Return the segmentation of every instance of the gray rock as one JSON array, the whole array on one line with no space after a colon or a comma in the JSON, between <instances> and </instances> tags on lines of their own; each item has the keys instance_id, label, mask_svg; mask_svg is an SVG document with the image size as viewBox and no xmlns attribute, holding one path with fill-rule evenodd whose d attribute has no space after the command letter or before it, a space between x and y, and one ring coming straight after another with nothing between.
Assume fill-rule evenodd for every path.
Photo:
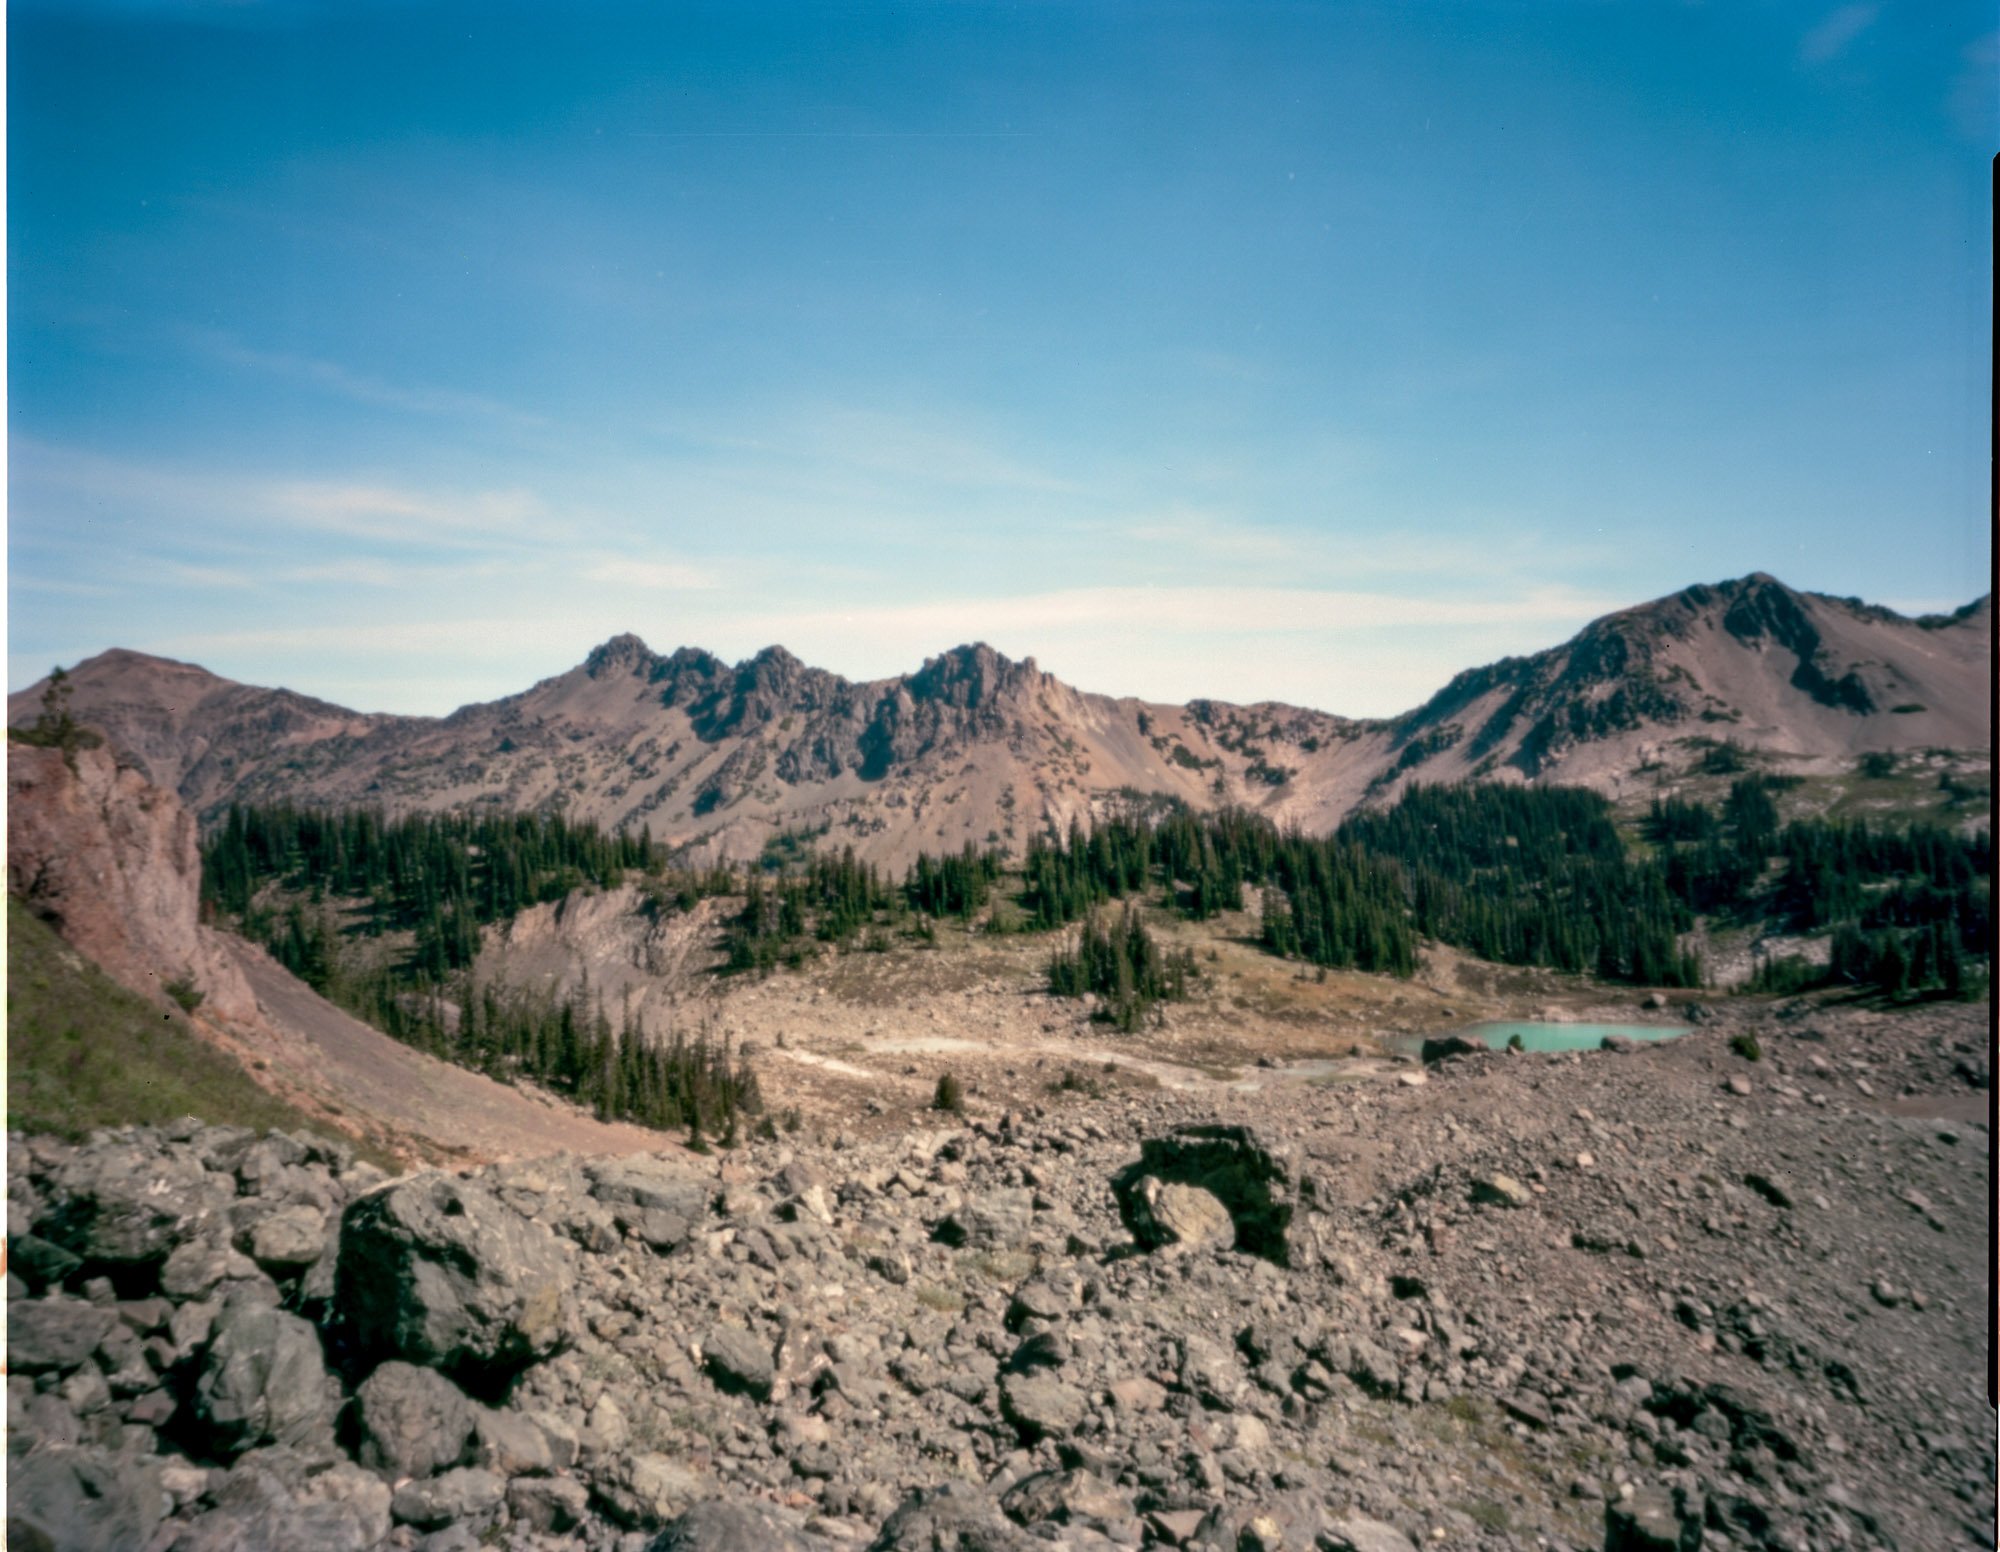
<instances>
[{"instance_id":1,"label":"gray rock","mask_svg":"<svg viewBox=\"0 0 2000 1552\"><path fill-rule=\"evenodd\" d=\"M1682 1491L1640 1486L1627 1500L1606 1504L1604 1552L1693 1552L1702 1544L1703 1510Z\"/></svg>"},{"instance_id":2,"label":"gray rock","mask_svg":"<svg viewBox=\"0 0 2000 1552\"><path fill-rule=\"evenodd\" d=\"M239 1485L232 1490L230 1500L181 1524L173 1544L175 1552L259 1552L263 1549L310 1547L318 1552L365 1552L381 1543L389 1528L387 1486L369 1477L381 1497L380 1505L313 1497L299 1498L273 1479L266 1478L256 1492Z\"/></svg>"},{"instance_id":3,"label":"gray rock","mask_svg":"<svg viewBox=\"0 0 2000 1552\"><path fill-rule=\"evenodd\" d=\"M1178 1377L1180 1387L1208 1407L1221 1410L1231 1409L1239 1403L1248 1387L1248 1380L1234 1350L1190 1333L1181 1339L1181 1359Z\"/></svg>"},{"instance_id":4,"label":"gray rock","mask_svg":"<svg viewBox=\"0 0 2000 1552\"><path fill-rule=\"evenodd\" d=\"M770 1398L775 1377L773 1357L767 1344L741 1327L724 1325L713 1328L703 1343L703 1366L718 1388L728 1393L749 1395L763 1402Z\"/></svg>"},{"instance_id":5,"label":"gray rock","mask_svg":"<svg viewBox=\"0 0 2000 1552\"><path fill-rule=\"evenodd\" d=\"M481 1186L428 1171L364 1195L347 1209L342 1221L336 1303L361 1351L440 1369L462 1383L488 1388L555 1351L567 1334L573 1273L562 1243L546 1227L517 1215Z\"/></svg>"},{"instance_id":6,"label":"gray rock","mask_svg":"<svg viewBox=\"0 0 2000 1552\"><path fill-rule=\"evenodd\" d=\"M589 1491L573 1477L520 1477L508 1483L506 1500L510 1514L516 1523L540 1532L560 1534L576 1527L588 1513Z\"/></svg>"},{"instance_id":7,"label":"gray rock","mask_svg":"<svg viewBox=\"0 0 2000 1552\"><path fill-rule=\"evenodd\" d=\"M1140 1161L1122 1172L1112 1183L1126 1225L1143 1244L1150 1244L1150 1215L1138 1201L1139 1183L1150 1175L1161 1182L1197 1186L1221 1202L1235 1225L1235 1247L1281 1265L1291 1265L1289 1231L1293 1216L1309 1193L1295 1148L1247 1126L1196 1124L1180 1126L1167 1136L1143 1140Z\"/></svg>"},{"instance_id":8,"label":"gray rock","mask_svg":"<svg viewBox=\"0 0 2000 1552\"><path fill-rule=\"evenodd\" d=\"M1019 1332L1031 1322L1050 1322L1062 1319L1069 1313L1071 1302L1067 1296L1052 1286L1045 1279L1037 1278L1022 1284L1014 1291L1006 1316L1007 1329Z\"/></svg>"},{"instance_id":9,"label":"gray rock","mask_svg":"<svg viewBox=\"0 0 2000 1552\"><path fill-rule=\"evenodd\" d=\"M1088 1411L1088 1400L1082 1392L1047 1373L1009 1373L1001 1377L999 1388L1002 1415L1026 1443L1032 1444L1046 1438L1058 1439L1073 1433Z\"/></svg>"},{"instance_id":10,"label":"gray rock","mask_svg":"<svg viewBox=\"0 0 2000 1552\"><path fill-rule=\"evenodd\" d=\"M608 1517L631 1529L656 1530L678 1516L705 1494L705 1481L686 1467L662 1454L647 1453L617 1457L598 1475L593 1495Z\"/></svg>"},{"instance_id":11,"label":"gray rock","mask_svg":"<svg viewBox=\"0 0 2000 1552\"><path fill-rule=\"evenodd\" d=\"M1546 1430L1553 1426L1554 1420L1546 1400L1542 1397L1530 1391L1517 1391L1501 1398L1501 1406L1511 1416L1538 1429Z\"/></svg>"},{"instance_id":12,"label":"gray rock","mask_svg":"<svg viewBox=\"0 0 2000 1552\"><path fill-rule=\"evenodd\" d=\"M1322 1531L1319 1544L1324 1552L1417 1552L1415 1543L1387 1523L1359 1515L1353 1515L1333 1522Z\"/></svg>"},{"instance_id":13,"label":"gray rock","mask_svg":"<svg viewBox=\"0 0 2000 1552\"><path fill-rule=\"evenodd\" d=\"M218 1233L208 1233L191 1238L177 1245L167 1257L161 1271L160 1286L165 1294L176 1300L198 1299L206 1296L226 1279L247 1277L257 1270L254 1263L227 1244Z\"/></svg>"},{"instance_id":14,"label":"gray rock","mask_svg":"<svg viewBox=\"0 0 2000 1552\"><path fill-rule=\"evenodd\" d=\"M1394 1395L1401 1385L1401 1372L1393 1357L1374 1343L1364 1338L1355 1338L1350 1345L1347 1374L1365 1389L1379 1396Z\"/></svg>"},{"instance_id":15,"label":"gray rock","mask_svg":"<svg viewBox=\"0 0 2000 1552\"><path fill-rule=\"evenodd\" d=\"M131 1267L162 1261L205 1213L226 1206L234 1197L234 1185L227 1177L212 1175L184 1152L163 1153L137 1143L109 1141L87 1145L53 1171L50 1213L34 1225L36 1232L93 1265Z\"/></svg>"},{"instance_id":16,"label":"gray rock","mask_svg":"<svg viewBox=\"0 0 2000 1552\"><path fill-rule=\"evenodd\" d=\"M8 1265L12 1271L20 1273L34 1291L39 1292L72 1276L82 1265L80 1258L52 1242L30 1233L9 1235Z\"/></svg>"},{"instance_id":17,"label":"gray rock","mask_svg":"<svg viewBox=\"0 0 2000 1552\"><path fill-rule=\"evenodd\" d=\"M264 1270L279 1275L295 1272L310 1266L319 1259L325 1247L326 1217L320 1210L306 1203L297 1203L280 1208L257 1221L249 1231L246 1249L253 1260Z\"/></svg>"},{"instance_id":18,"label":"gray rock","mask_svg":"<svg viewBox=\"0 0 2000 1552\"><path fill-rule=\"evenodd\" d=\"M71 1552L123 1552L145 1546L172 1506L160 1479L160 1462L117 1455L98 1449L46 1446L8 1464L6 1544L20 1552L39 1547Z\"/></svg>"},{"instance_id":19,"label":"gray rock","mask_svg":"<svg viewBox=\"0 0 2000 1552\"><path fill-rule=\"evenodd\" d=\"M1024 1526L1042 1523L1102 1525L1130 1520L1135 1512L1132 1494L1107 1483L1089 1470L1040 1471L1023 1479L1001 1496L1001 1508L1011 1519Z\"/></svg>"},{"instance_id":20,"label":"gray rock","mask_svg":"<svg viewBox=\"0 0 2000 1552\"><path fill-rule=\"evenodd\" d=\"M1514 1208L1527 1207L1534 1197L1527 1187L1507 1175L1493 1173L1474 1177L1471 1189L1472 1200L1478 1204Z\"/></svg>"},{"instance_id":21,"label":"gray rock","mask_svg":"<svg viewBox=\"0 0 2000 1552\"><path fill-rule=\"evenodd\" d=\"M544 1475L554 1471L558 1463L548 1436L532 1420L517 1411L476 1407L474 1414L474 1441L470 1463L481 1466L508 1477Z\"/></svg>"},{"instance_id":22,"label":"gray rock","mask_svg":"<svg viewBox=\"0 0 2000 1552\"><path fill-rule=\"evenodd\" d=\"M475 1427L475 1407L456 1387L435 1371L392 1360L381 1364L356 1391L355 1406L359 1435L357 1458L362 1464L392 1479L407 1477L421 1478L460 1463Z\"/></svg>"},{"instance_id":23,"label":"gray rock","mask_svg":"<svg viewBox=\"0 0 2000 1552\"><path fill-rule=\"evenodd\" d=\"M459 1467L430 1478L406 1483L395 1490L391 1506L395 1520L431 1531L453 1522L482 1523L489 1520L505 1499L506 1482L498 1474L475 1467Z\"/></svg>"},{"instance_id":24,"label":"gray rock","mask_svg":"<svg viewBox=\"0 0 2000 1552\"><path fill-rule=\"evenodd\" d=\"M302 1447L329 1446L339 1397L337 1385L326 1372L318 1334L310 1324L296 1316L255 1304L230 1304L219 1315L194 1395L194 1413L210 1446L227 1457L266 1442Z\"/></svg>"},{"instance_id":25,"label":"gray rock","mask_svg":"<svg viewBox=\"0 0 2000 1552\"><path fill-rule=\"evenodd\" d=\"M118 1322L116 1311L78 1299L56 1298L39 1300L15 1300L7 1306L7 1365L10 1373L69 1372L83 1363Z\"/></svg>"},{"instance_id":26,"label":"gray rock","mask_svg":"<svg viewBox=\"0 0 2000 1552\"><path fill-rule=\"evenodd\" d=\"M808 1533L800 1519L771 1504L752 1501L711 1499L696 1504L675 1519L649 1546L646 1552L815 1552L830 1545L822 1538Z\"/></svg>"},{"instance_id":27,"label":"gray rock","mask_svg":"<svg viewBox=\"0 0 2000 1552\"><path fill-rule=\"evenodd\" d=\"M1131 1222L1139 1242L1155 1248L1178 1247L1190 1250L1233 1247L1237 1228L1227 1208L1217 1196L1199 1186L1161 1182L1156 1176L1141 1176L1131 1193Z\"/></svg>"},{"instance_id":28,"label":"gray rock","mask_svg":"<svg viewBox=\"0 0 2000 1552\"><path fill-rule=\"evenodd\" d=\"M1033 1226L1033 1195L1026 1189L1009 1188L986 1192L968 1201L946 1217L935 1232L940 1243L972 1249L994 1250L1018 1248L1029 1239Z\"/></svg>"},{"instance_id":29,"label":"gray rock","mask_svg":"<svg viewBox=\"0 0 2000 1552\"><path fill-rule=\"evenodd\" d=\"M950 1481L935 1487L918 1490L903 1501L885 1520L868 1552L1034 1552L1039 1544L1008 1519L988 1492L968 1482Z\"/></svg>"},{"instance_id":30,"label":"gray rock","mask_svg":"<svg viewBox=\"0 0 2000 1552\"><path fill-rule=\"evenodd\" d=\"M630 1230L653 1250L667 1253L689 1239L708 1214L713 1187L708 1180L662 1159L623 1158L587 1162L584 1167L592 1196L605 1205L619 1228Z\"/></svg>"}]
</instances>

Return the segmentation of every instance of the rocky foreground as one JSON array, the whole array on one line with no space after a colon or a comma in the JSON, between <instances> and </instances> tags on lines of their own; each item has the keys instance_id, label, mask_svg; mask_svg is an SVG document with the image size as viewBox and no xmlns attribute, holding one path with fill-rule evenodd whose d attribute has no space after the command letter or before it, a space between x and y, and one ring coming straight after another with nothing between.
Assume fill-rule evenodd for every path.
<instances>
[{"instance_id":1,"label":"rocky foreground","mask_svg":"<svg viewBox=\"0 0 2000 1552\"><path fill-rule=\"evenodd\" d=\"M8 1546L18 1549L711 1549L715 1552L1186 1547L1202 1552L1380 1552L1413 1547L1943 1547L1994 1544L1995 1494L1987 1373L1990 1172L1986 1123L1967 1118L1991 1081L1985 1007L1889 1016L1801 1007L1755 1017L1729 1010L1676 1045L1561 1056L1466 1055L1383 1082L1220 1096L1051 1092L1039 1109L957 1118L884 1142L779 1138L722 1155L540 1161L388 1180L337 1142L198 1125L98 1135L80 1146L16 1135L9 1150Z\"/></svg>"}]
</instances>

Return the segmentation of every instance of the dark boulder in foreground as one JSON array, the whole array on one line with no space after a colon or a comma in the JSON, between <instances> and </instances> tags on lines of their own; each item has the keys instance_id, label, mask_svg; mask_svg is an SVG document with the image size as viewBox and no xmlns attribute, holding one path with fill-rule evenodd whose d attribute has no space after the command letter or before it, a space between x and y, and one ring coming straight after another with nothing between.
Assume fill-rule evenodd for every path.
<instances>
[{"instance_id":1,"label":"dark boulder in foreground","mask_svg":"<svg viewBox=\"0 0 2000 1552\"><path fill-rule=\"evenodd\" d=\"M563 1244L544 1226L507 1208L492 1193L473 1182L433 1172L390 1184L357 1200L346 1211L341 1232L336 1301L360 1352L437 1368L473 1390L493 1390L518 1370L554 1353L565 1338L573 1272Z\"/></svg>"}]
</instances>

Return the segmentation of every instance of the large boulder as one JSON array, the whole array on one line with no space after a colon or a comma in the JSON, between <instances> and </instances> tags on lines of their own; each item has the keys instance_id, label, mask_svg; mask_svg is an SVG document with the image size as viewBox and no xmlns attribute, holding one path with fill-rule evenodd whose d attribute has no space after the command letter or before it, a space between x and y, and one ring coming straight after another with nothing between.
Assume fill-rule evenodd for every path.
<instances>
[{"instance_id":1,"label":"large boulder","mask_svg":"<svg viewBox=\"0 0 2000 1552\"><path fill-rule=\"evenodd\" d=\"M1157 1247L1178 1247L1188 1250L1234 1247L1237 1227L1224 1202L1200 1186L1163 1182L1150 1174L1139 1179L1130 1196L1133 1228L1140 1240Z\"/></svg>"},{"instance_id":2,"label":"large boulder","mask_svg":"<svg viewBox=\"0 0 2000 1552\"><path fill-rule=\"evenodd\" d=\"M1147 1196L1157 1202L1161 1188L1176 1185L1195 1187L1219 1201L1233 1222L1235 1248L1285 1266L1291 1264L1288 1231L1293 1215L1310 1190L1295 1149L1243 1125L1192 1124L1175 1128L1168 1136L1144 1139L1139 1161L1123 1170L1112 1183L1123 1218L1139 1243L1149 1249L1180 1242L1161 1222Z\"/></svg>"},{"instance_id":3,"label":"large boulder","mask_svg":"<svg viewBox=\"0 0 2000 1552\"><path fill-rule=\"evenodd\" d=\"M272 1443L300 1448L331 1447L339 1388L326 1371L318 1331L304 1319L250 1300L228 1302L218 1317L195 1391L194 1414L211 1448L228 1457L261 1444Z\"/></svg>"},{"instance_id":4,"label":"large boulder","mask_svg":"<svg viewBox=\"0 0 2000 1552\"><path fill-rule=\"evenodd\" d=\"M665 1160L640 1157L597 1160L584 1164L592 1196L609 1210L616 1225L636 1236L656 1251L667 1252L690 1238L708 1214L713 1187L709 1181Z\"/></svg>"},{"instance_id":5,"label":"large boulder","mask_svg":"<svg viewBox=\"0 0 2000 1552\"><path fill-rule=\"evenodd\" d=\"M28 1375L48 1371L67 1372L80 1366L118 1323L116 1310L78 1299L53 1298L40 1300L17 1300L10 1303L7 1312L6 1348L8 1373Z\"/></svg>"},{"instance_id":6,"label":"large boulder","mask_svg":"<svg viewBox=\"0 0 2000 1552\"><path fill-rule=\"evenodd\" d=\"M473 1390L495 1390L521 1369L556 1352L568 1334L572 1265L563 1242L539 1223L524 1219L476 1183L432 1171L386 1185L352 1203L342 1218L335 1309L361 1355L400 1359L440 1370Z\"/></svg>"},{"instance_id":7,"label":"large boulder","mask_svg":"<svg viewBox=\"0 0 2000 1552\"><path fill-rule=\"evenodd\" d=\"M376 1477L344 1460L322 1470L323 1462L275 1448L247 1454L207 1495L214 1507L184 1523L173 1543L174 1552L242 1552L251 1548L311 1548L315 1552L370 1552L390 1533L390 1488Z\"/></svg>"},{"instance_id":8,"label":"large boulder","mask_svg":"<svg viewBox=\"0 0 2000 1552\"><path fill-rule=\"evenodd\" d=\"M475 1428L475 1405L440 1373L391 1359L378 1367L358 1389L355 1397L359 1439L357 1460L392 1480L407 1477L421 1478L460 1463Z\"/></svg>"},{"instance_id":9,"label":"large boulder","mask_svg":"<svg viewBox=\"0 0 2000 1552\"><path fill-rule=\"evenodd\" d=\"M52 1172L49 1195L51 1209L34 1225L38 1234L79 1257L88 1269L99 1269L122 1275L163 1262L172 1250L191 1234L196 1221L234 1201L235 1183L226 1176L211 1173L184 1150L161 1150L142 1141L106 1138L86 1145Z\"/></svg>"},{"instance_id":10,"label":"large boulder","mask_svg":"<svg viewBox=\"0 0 2000 1552\"><path fill-rule=\"evenodd\" d=\"M23 1552L36 1548L60 1549L64 1552L122 1552L146 1545L172 1506L160 1480L161 1462L95 1449L55 1446L37 1450L8 1463L5 1545Z\"/></svg>"}]
</instances>

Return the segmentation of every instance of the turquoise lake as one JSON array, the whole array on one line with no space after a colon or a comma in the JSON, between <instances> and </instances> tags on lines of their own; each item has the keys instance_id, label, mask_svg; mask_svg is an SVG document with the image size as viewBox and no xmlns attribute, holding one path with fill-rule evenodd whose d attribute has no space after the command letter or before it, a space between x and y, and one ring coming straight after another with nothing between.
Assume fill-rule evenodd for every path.
<instances>
[{"instance_id":1,"label":"turquoise lake","mask_svg":"<svg viewBox=\"0 0 2000 1552\"><path fill-rule=\"evenodd\" d=\"M1526 1052L1550 1052L1597 1049L1606 1036L1649 1042L1671 1039L1690 1032L1687 1025L1636 1025L1588 1023L1555 1023L1520 1021L1488 1021L1454 1032L1495 1049L1504 1049L1517 1033Z\"/></svg>"}]
</instances>

